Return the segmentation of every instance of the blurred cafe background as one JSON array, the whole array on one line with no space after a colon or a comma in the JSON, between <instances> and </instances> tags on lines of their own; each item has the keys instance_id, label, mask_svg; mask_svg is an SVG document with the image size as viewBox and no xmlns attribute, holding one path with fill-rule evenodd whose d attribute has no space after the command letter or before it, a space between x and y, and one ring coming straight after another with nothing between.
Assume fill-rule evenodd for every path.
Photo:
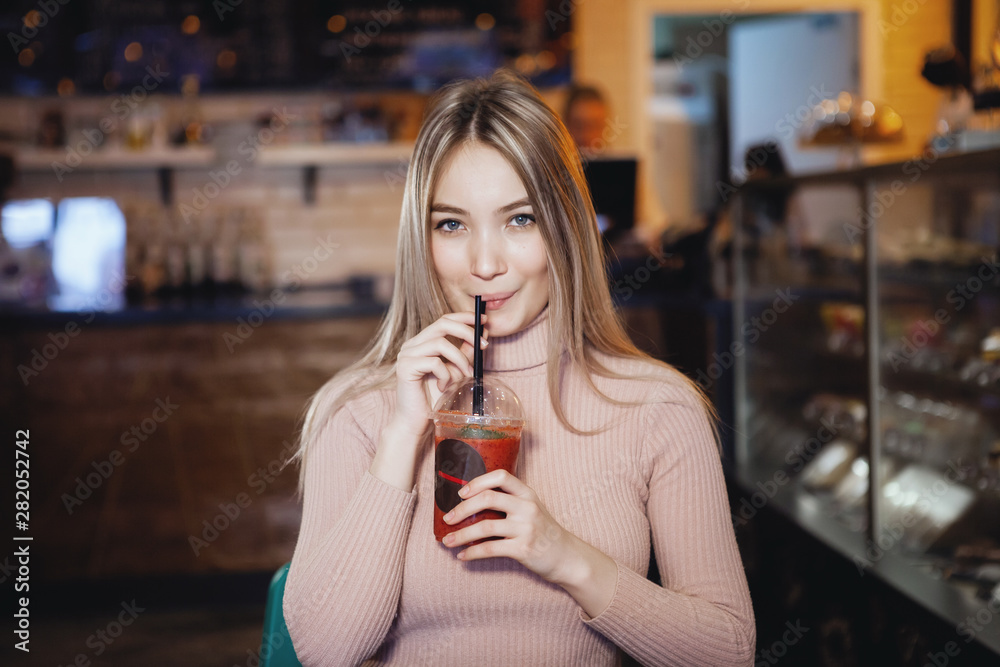
<instances>
[{"instance_id":1,"label":"blurred cafe background","mask_svg":"<svg viewBox=\"0 0 1000 667\"><path fill-rule=\"evenodd\" d=\"M365 348L391 296L396 233L407 164L428 96L445 82L509 67L527 76L566 122L580 147L604 239L613 294L639 347L681 368L711 396L720 418L733 521L749 578L758 622L758 665L1000 665L1000 25L998 0L535 0L464 2L197 0L5 0L0 10L6 52L0 58L0 312L7 536L31 536L0 548L0 585L5 595L2 664L254 665L271 651L262 641L268 581L292 555L301 514L295 466L285 467L308 396ZM16 550L29 543L31 655L13 649L21 564ZM19 448L30 456L30 501L16 507L15 460ZM790 644L788 627L808 628Z\"/></svg>"}]
</instances>

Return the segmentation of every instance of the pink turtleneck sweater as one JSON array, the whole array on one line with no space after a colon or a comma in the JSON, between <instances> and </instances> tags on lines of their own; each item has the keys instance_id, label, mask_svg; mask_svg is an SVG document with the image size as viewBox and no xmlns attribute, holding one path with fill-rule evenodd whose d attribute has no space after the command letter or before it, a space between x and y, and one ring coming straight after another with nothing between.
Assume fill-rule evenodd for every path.
<instances>
[{"instance_id":1,"label":"pink turtleneck sweater","mask_svg":"<svg viewBox=\"0 0 1000 667\"><path fill-rule=\"evenodd\" d=\"M331 415L309 452L302 523L284 597L284 614L295 649L303 665L619 665L624 651L648 665L753 665L755 641L753 610L730 519L719 456L706 415L692 391L675 374L640 360L601 358L613 369L631 376L654 373L659 381L595 379L605 394L642 404L618 407L595 396L577 373L565 372L562 388L570 422L583 430L610 424L601 434L580 437L566 430L553 413L546 384L547 309L519 334L492 340L485 352L485 368L510 386L521 400L527 417L517 473L561 525L617 561L617 585L609 606L597 617L588 617L570 595L507 557L463 562L432 537L434 491L432 439L419 460L416 486L408 493L384 483L368 472L382 428L393 414L395 390L370 391ZM646 580L651 540L664 587Z\"/></svg>"}]
</instances>

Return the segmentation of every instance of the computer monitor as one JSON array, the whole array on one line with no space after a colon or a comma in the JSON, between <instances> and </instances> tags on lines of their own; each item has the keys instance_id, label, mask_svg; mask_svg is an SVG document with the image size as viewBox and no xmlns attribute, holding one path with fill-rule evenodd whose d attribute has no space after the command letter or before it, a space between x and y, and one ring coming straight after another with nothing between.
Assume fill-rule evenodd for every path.
<instances>
[{"instance_id":1,"label":"computer monitor","mask_svg":"<svg viewBox=\"0 0 1000 667\"><path fill-rule=\"evenodd\" d=\"M604 237L608 242L612 242L633 227L635 223L635 214L637 163L636 158L596 158L584 163L584 172L591 194L594 207L598 217L598 224Z\"/></svg>"}]
</instances>

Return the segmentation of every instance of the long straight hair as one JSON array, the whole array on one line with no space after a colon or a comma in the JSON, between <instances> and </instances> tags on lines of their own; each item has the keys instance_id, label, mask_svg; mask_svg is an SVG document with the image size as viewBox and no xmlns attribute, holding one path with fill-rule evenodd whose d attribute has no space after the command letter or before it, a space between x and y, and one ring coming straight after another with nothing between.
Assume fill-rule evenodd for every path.
<instances>
[{"instance_id":1,"label":"long straight hair","mask_svg":"<svg viewBox=\"0 0 1000 667\"><path fill-rule=\"evenodd\" d=\"M546 248L549 283L548 317L551 328L547 358L547 384L553 409L561 423L573 433L586 434L569 423L558 393L561 363L579 366L591 389L610 403L621 403L599 391L592 375L616 378L624 377L598 362L597 351L615 357L640 358L672 370L669 365L652 358L633 345L611 300L598 224L578 151L560 119L529 82L507 69L499 69L489 78L456 81L443 87L430 99L408 168L399 227L393 298L374 338L363 357L326 383L311 399L306 412L296 454L291 458L301 460L300 492L309 449L326 420L347 401L367 391L392 385L396 358L403 343L450 311L433 267L430 250L430 202L444 165L457 149L472 142L497 150L517 173L526 190ZM696 384L674 371L701 399L708 411L714 413Z\"/></svg>"}]
</instances>

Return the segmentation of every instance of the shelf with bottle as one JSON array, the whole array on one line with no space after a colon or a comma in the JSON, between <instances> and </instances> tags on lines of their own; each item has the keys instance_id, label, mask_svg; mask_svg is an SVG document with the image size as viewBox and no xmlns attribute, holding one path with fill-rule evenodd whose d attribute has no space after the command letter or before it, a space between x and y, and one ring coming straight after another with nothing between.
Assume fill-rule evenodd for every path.
<instances>
[{"instance_id":1,"label":"shelf with bottle","mask_svg":"<svg viewBox=\"0 0 1000 667\"><path fill-rule=\"evenodd\" d=\"M140 151L118 148L96 149L70 164L68 157L70 153L65 149L52 149L18 148L12 151L16 168L25 172L47 172L55 170L60 165L76 170L89 171L108 171L146 169L154 170L166 168L173 169L209 169L215 164L216 151L210 147L192 146L172 148L168 147L147 149Z\"/></svg>"},{"instance_id":2,"label":"shelf with bottle","mask_svg":"<svg viewBox=\"0 0 1000 667\"><path fill-rule=\"evenodd\" d=\"M170 209L150 204L128 204L124 208L127 224L125 267L129 278L126 293L130 302L139 302L150 296L225 294L260 291L269 286L272 249L264 237L260 214L252 209L226 208L204 213L187 222Z\"/></svg>"},{"instance_id":3,"label":"shelf with bottle","mask_svg":"<svg viewBox=\"0 0 1000 667\"><path fill-rule=\"evenodd\" d=\"M408 161L413 147L412 142L333 142L312 144L291 144L264 146L258 149L252 165L259 168L350 166L365 165L392 165ZM199 145L132 150L124 148L96 149L80 159L74 170L105 171L145 169L212 169L219 163L218 152L215 147ZM28 172L40 172L51 171L55 163L67 163L67 149L14 148L10 149L18 169Z\"/></svg>"}]
</instances>

